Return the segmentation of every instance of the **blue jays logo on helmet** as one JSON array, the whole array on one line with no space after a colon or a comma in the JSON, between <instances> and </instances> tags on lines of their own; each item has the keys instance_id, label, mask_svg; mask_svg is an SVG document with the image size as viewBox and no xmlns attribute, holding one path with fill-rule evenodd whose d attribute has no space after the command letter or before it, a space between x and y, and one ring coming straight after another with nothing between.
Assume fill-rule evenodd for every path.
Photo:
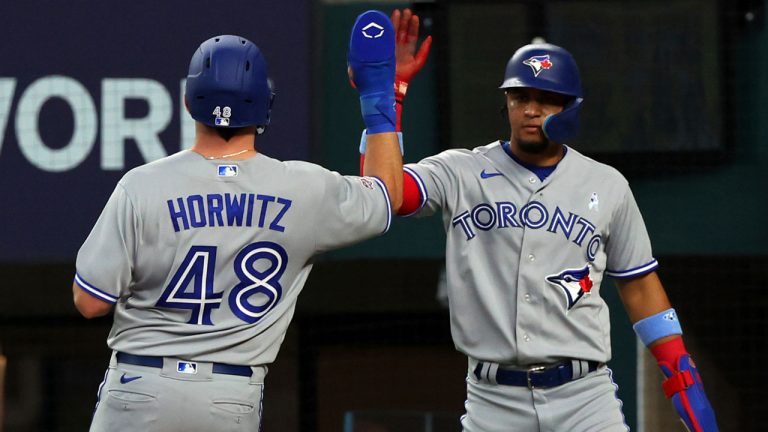
<instances>
[{"instance_id":1,"label":"blue jays logo on helmet","mask_svg":"<svg viewBox=\"0 0 768 432\"><path fill-rule=\"evenodd\" d=\"M533 56L523 61L523 64L530 66L534 73L536 77L544 70L550 69L553 65L549 55L541 55L539 56Z\"/></svg>"},{"instance_id":2,"label":"blue jays logo on helmet","mask_svg":"<svg viewBox=\"0 0 768 432\"><path fill-rule=\"evenodd\" d=\"M562 289L565 295L567 304L565 305L568 311L587 293L591 291L593 283L589 275L589 266L578 269L567 269L555 275L546 276L546 280L553 285Z\"/></svg>"},{"instance_id":3,"label":"blue jays logo on helmet","mask_svg":"<svg viewBox=\"0 0 768 432\"><path fill-rule=\"evenodd\" d=\"M509 60L506 67L503 82L499 88L505 90L513 88L532 88L557 93L573 98L560 113L549 115L542 126L543 131L549 140L559 143L564 143L575 137L578 131L578 113L583 100L583 93L578 68L572 55L562 47L550 44L543 43L526 45L517 50Z\"/></svg>"}]
</instances>

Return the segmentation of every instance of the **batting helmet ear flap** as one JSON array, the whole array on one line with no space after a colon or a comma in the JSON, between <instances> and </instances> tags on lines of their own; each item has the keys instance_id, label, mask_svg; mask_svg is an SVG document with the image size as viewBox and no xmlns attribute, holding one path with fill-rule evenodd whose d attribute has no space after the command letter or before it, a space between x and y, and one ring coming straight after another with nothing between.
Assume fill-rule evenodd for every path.
<instances>
[{"instance_id":1,"label":"batting helmet ear flap","mask_svg":"<svg viewBox=\"0 0 768 432\"><path fill-rule=\"evenodd\" d=\"M567 104L561 112L546 117L543 123L542 128L545 135L550 141L557 143L564 143L575 137L578 133L579 125L578 116L580 108L583 102L583 98L577 97Z\"/></svg>"},{"instance_id":2,"label":"batting helmet ear flap","mask_svg":"<svg viewBox=\"0 0 768 432\"><path fill-rule=\"evenodd\" d=\"M266 118L265 124L256 126L256 132L258 136L264 133L271 120L271 112L274 102L276 95L274 88L274 84L271 78L267 78L267 83L269 90L269 95L267 99Z\"/></svg>"}]
</instances>

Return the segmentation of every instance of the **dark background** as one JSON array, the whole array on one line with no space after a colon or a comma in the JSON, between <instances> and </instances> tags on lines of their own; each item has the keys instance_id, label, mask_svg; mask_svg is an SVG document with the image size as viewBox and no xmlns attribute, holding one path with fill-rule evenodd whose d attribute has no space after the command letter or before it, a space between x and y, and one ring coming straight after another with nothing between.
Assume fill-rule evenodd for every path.
<instances>
[{"instance_id":1,"label":"dark background","mask_svg":"<svg viewBox=\"0 0 768 432\"><path fill-rule=\"evenodd\" d=\"M682 320L686 342L698 362L723 431L758 430L765 372L759 365L765 350L768 261L767 201L768 137L768 33L764 26L765 0L743 1L441 1L415 4L435 42L428 65L411 84L405 109L406 161L412 162L450 147L472 147L505 137L509 130L498 112L503 100L497 91L506 61L516 48L540 36L573 52L581 69L586 94L581 133L572 146L620 169L627 175L645 219L660 266L659 273ZM123 169L102 169L101 154L104 138L102 82L106 79L149 79L163 85L169 96L170 123L158 134L167 155L189 145L184 134L179 88L195 46L213 35L232 32L250 38L264 51L278 93L269 130L257 143L261 152L283 159L306 159L347 174L357 173L357 142L362 125L356 93L346 84L345 59L349 30L357 14L372 7L388 11L406 3L269 2L265 1L59 2L0 2L0 80L14 79L16 89L10 102L0 93L0 111L10 109L0 143L0 344L7 361L4 431L85 431L109 354L105 341L112 319L85 320L73 309L70 290L76 254L118 179L129 169L146 162L134 141L126 140ZM425 430L413 425L429 417L435 431L456 430L463 410L466 360L452 348L447 313L436 297L445 243L439 215L421 220L395 220L389 235L320 257L300 299L296 317L267 379L264 431L340 431L353 422L360 432L388 422L398 432ZM34 81L59 74L82 83L95 107L97 137L84 161L57 173L38 168L21 151L17 141L20 97ZM629 425L635 430L652 430L648 417L675 417L668 403L657 413L644 404L637 341L613 289L602 290L612 308L613 368ZM37 133L50 149L63 148L73 136L75 115L61 99L51 99L41 110ZM139 120L148 115L149 106L139 98L125 101L126 116Z\"/></svg>"}]
</instances>

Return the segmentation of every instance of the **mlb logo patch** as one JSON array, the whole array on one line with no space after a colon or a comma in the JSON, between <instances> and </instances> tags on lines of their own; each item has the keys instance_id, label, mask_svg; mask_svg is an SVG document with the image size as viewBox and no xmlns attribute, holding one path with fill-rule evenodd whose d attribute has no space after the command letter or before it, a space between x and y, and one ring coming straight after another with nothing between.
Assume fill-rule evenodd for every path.
<instances>
[{"instance_id":1,"label":"mlb logo patch","mask_svg":"<svg viewBox=\"0 0 768 432\"><path fill-rule=\"evenodd\" d=\"M234 177L238 175L238 166L236 165L218 165L218 176L221 177Z\"/></svg>"},{"instance_id":2,"label":"mlb logo patch","mask_svg":"<svg viewBox=\"0 0 768 432\"><path fill-rule=\"evenodd\" d=\"M196 374L198 365L194 362L186 362L181 361L177 362L177 372L185 374Z\"/></svg>"},{"instance_id":3,"label":"mlb logo patch","mask_svg":"<svg viewBox=\"0 0 768 432\"><path fill-rule=\"evenodd\" d=\"M230 124L230 119L228 118L217 117L215 120L215 125L218 126L229 126Z\"/></svg>"}]
</instances>

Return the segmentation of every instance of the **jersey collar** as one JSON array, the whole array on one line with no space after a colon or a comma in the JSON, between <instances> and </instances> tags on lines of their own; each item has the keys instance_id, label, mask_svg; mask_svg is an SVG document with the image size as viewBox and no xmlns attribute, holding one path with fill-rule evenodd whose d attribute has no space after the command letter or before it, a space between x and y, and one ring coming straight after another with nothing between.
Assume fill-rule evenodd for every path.
<instances>
[{"instance_id":1,"label":"jersey collar","mask_svg":"<svg viewBox=\"0 0 768 432\"><path fill-rule=\"evenodd\" d=\"M515 162L533 173L543 182L557 167L560 162L564 159L568 151L568 147L563 144L564 151L563 156L558 163L550 166L542 167L527 163L515 156L511 150L511 146L509 141L502 141L501 146L507 155Z\"/></svg>"}]
</instances>

